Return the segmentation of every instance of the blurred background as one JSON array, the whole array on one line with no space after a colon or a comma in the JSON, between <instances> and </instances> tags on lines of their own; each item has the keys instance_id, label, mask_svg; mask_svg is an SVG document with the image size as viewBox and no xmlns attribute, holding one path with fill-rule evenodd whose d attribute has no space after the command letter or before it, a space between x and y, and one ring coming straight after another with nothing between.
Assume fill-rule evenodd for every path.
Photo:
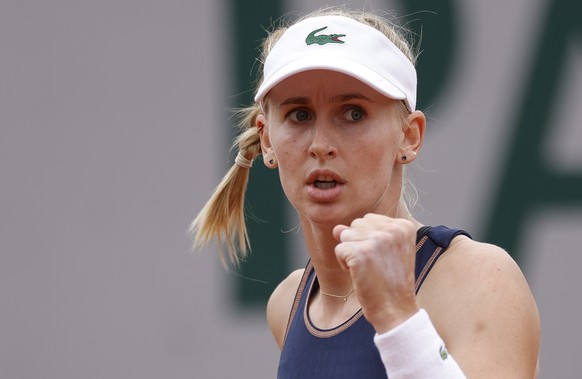
<instances>
[{"instance_id":1,"label":"blurred background","mask_svg":"<svg viewBox=\"0 0 582 379\"><path fill-rule=\"evenodd\" d=\"M306 257L294 213L282 197L276 174L254 165L248 197L253 255L240 269L222 269L214 247L192 254L187 228L233 160L229 148L234 131L231 109L251 102L258 45L272 23L284 16L294 17L335 2L299 0L195 0L138 1L0 0L0 377L8 379L147 378L275 378L279 353L265 322L264 305L271 290L288 272L305 264ZM414 213L422 223L463 227L477 238L506 247L522 267L537 300L542 319L541 378L571 378L582 370L580 285L576 277L582 261L579 242L582 231L582 26L577 18L582 12L582 2L575 0L423 0L348 1L349 8L397 12L400 22L421 37L419 104L429 117L429 133L419 160L408 173L420 194Z\"/></svg>"}]
</instances>

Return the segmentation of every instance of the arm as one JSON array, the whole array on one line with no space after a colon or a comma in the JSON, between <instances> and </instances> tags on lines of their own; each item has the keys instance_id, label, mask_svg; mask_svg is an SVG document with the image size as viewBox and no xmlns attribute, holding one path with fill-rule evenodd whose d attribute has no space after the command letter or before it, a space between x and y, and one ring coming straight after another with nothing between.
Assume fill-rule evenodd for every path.
<instances>
[{"instance_id":1,"label":"arm","mask_svg":"<svg viewBox=\"0 0 582 379\"><path fill-rule=\"evenodd\" d=\"M336 248L336 255L340 264L350 273L356 294L366 317L380 336L395 334L402 341L413 341L414 329L402 327L413 316L417 315L422 305L431 317L424 325L432 329L436 340L442 339L456 363L440 377L499 378L534 378L539 342L539 322L535 304L522 274L510 257L499 248L475 242L464 237L458 237L438 262L426 280L418 297L414 296L414 250L415 228L410 222L378 215L367 215L348 226L337 226L333 233L340 242ZM391 358L408 362L407 357L415 355L414 349L403 344L404 351L380 351L389 374ZM400 377L433 378L435 373L413 362L410 366L418 368ZM435 368L440 370L438 360L434 360ZM380 349L391 344L378 344ZM392 370L391 379L398 377ZM404 329L404 334L397 332Z\"/></svg>"},{"instance_id":2,"label":"arm","mask_svg":"<svg viewBox=\"0 0 582 379\"><path fill-rule=\"evenodd\" d=\"M419 302L430 314L432 321L448 348L469 378L535 378L539 350L540 324L537 308L531 292L521 271L511 257L503 250L495 246L476 242L464 237L458 237L442 257L426 280L418 297Z\"/></svg>"}]
</instances>

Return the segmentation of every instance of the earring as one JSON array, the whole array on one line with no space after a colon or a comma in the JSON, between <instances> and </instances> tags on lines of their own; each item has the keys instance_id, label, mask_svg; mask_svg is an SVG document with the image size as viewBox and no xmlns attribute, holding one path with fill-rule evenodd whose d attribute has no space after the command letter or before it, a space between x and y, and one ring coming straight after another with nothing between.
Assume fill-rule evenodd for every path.
<instances>
[{"instance_id":1,"label":"earring","mask_svg":"<svg viewBox=\"0 0 582 379\"><path fill-rule=\"evenodd\" d=\"M275 167L276 163L275 158L269 153L268 153L265 155L266 165L270 167Z\"/></svg>"},{"instance_id":2,"label":"earring","mask_svg":"<svg viewBox=\"0 0 582 379\"><path fill-rule=\"evenodd\" d=\"M406 162L408 160L408 156L406 155L402 155L401 160L403 161L401 162ZM412 151L412 153L414 156L415 157L417 156L417 152L416 151Z\"/></svg>"}]
</instances>

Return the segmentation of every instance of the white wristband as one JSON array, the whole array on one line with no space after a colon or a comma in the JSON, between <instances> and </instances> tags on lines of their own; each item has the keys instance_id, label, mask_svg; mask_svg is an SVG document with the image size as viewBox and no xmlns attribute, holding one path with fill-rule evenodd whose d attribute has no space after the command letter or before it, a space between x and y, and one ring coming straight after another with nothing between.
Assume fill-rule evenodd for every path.
<instances>
[{"instance_id":1,"label":"white wristband","mask_svg":"<svg viewBox=\"0 0 582 379\"><path fill-rule=\"evenodd\" d=\"M425 310L421 309L405 322L393 329L380 335L376 334L374 340L386 369L387 374L390 379L412 378L419 379L425 378L436 379L442 378L451 379L467 378L452 357L447 351L444 343L438 334Z\"/></svg>"}]
</instances>

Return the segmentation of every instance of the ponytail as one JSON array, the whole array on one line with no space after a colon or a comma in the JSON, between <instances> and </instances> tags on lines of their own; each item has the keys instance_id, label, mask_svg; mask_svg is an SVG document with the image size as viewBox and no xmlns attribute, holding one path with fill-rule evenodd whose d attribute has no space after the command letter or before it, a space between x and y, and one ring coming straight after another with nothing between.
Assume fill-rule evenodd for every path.
<instances>
[{"instance_id":1,"label":"ponytail","mask_svg":"<svg viewBox=\"0 0 582 379\"><path fill-rule=\"evenodd\" d=\"M238 158L225 175L208 201L191 224L188 232L193 236L193 249L199 249L215 239L217 243L221 262L227 268L227 260L223 250L225 246L229 262L238 266L240 260L245 258L250 247L245 221L244 206L245 195L250 171L250 163L261 153L259 132L254 123L261 109L257 105L239 110L241 132L233 144L232 149L238 149L238 153L243 159ZM247 160L249 164L240 164L241 160Z\"/></svg>"}]
</instances>

